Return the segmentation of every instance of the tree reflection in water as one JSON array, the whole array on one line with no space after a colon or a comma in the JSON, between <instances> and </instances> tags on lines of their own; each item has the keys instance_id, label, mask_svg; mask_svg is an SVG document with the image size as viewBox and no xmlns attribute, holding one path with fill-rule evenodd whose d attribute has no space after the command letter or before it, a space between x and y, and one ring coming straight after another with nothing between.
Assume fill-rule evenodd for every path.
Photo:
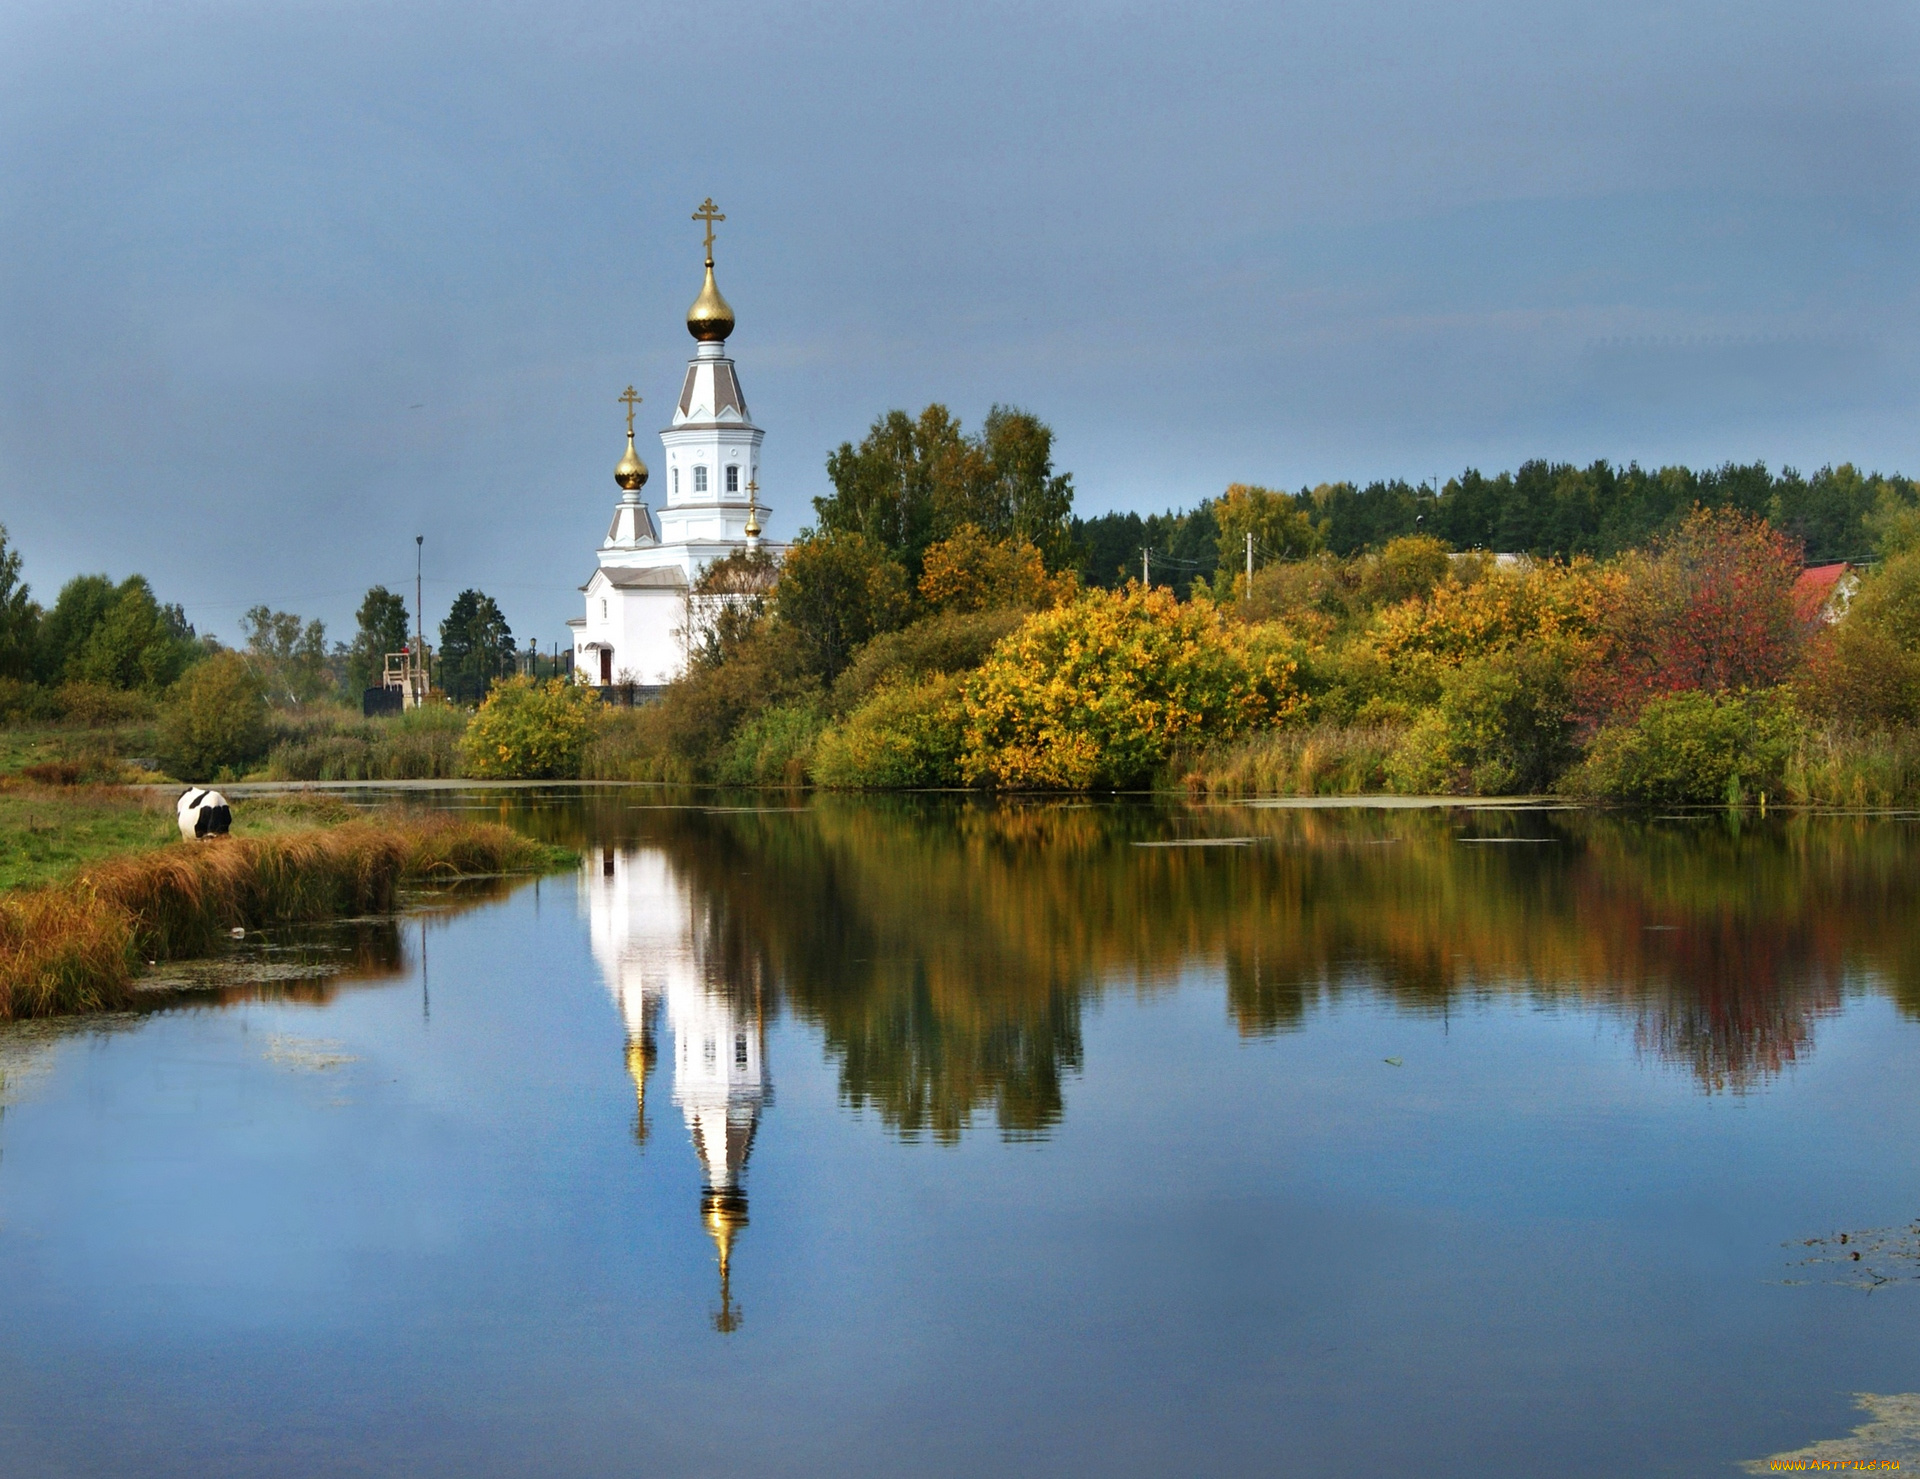
<instances>
[{"instance_id":1,"label":"tree reflection in water","mask_svg":"<svg viewBox=\"0 0 1920 1479\"><path fill-rule=\"evenodd\" d=\"M1221 971L1230 1021L1249 1037L1298 1029L1315 1010L1359 991L1425 1015L1507 995L1619 1019L1649 1058L1686 1069L1704 1091L1748 1092L1811 1050L1815 1025L1850 989L1886 991L1905 1011L1920 1008L1909 823L1886 819L1636 819L1577 811L1325 810L823 798L782 811L607 809L579 823L607 846L590 878L644 842L657 906L626 905L634 923L605 925L629 944L616 971L643 1097L651 1000L672 1000L673 961L717 1025L756 1044L752 1075L728 1087L726 1152L710 1127L722 1112L681 1099L713 1188L734 1189L767 1091L756 1048L776 1000L822 1033L848 1107L874 1112L901 1137L954 1141L986 1113L1006 1138L1043 1136L1063 1116L1063 1083L1082 1061L1081 1005L1104 991L1160 991L1182 973ZM1209 833L1257 836L1252 848L1146 848L1133 843Z\"/></svg>"}]
</instances>

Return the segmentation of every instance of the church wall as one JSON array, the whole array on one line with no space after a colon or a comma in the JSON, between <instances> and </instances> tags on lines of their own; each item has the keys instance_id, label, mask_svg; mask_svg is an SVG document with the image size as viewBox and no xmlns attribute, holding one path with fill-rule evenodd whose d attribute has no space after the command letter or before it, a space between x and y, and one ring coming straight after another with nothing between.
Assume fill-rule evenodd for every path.
<instances>
[{"instance_id":1,"label":"church wall","mask_svg":"<svg viewBox=\"0 0 1920 1479\"><path fill-rule=\"evenodd\" d=\"M601 671L599 654L590 644L610 644L613 649L613 681L654 687L669 682L685 669L685 644L680 632L686 618L684 593L667 587L626 590L603 585L587 594L587 621L576 637L575 672L586 682L599 683Z\"/></svg>"}]
</instances>

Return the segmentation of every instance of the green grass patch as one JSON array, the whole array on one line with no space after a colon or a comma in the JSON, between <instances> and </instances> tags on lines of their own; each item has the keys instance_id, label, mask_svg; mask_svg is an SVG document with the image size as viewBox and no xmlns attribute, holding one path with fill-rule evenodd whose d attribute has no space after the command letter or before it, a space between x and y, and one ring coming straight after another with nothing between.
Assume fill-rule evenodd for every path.
<instances>
[{"instance_id":1,"label":"green grass patch","mask_svg":"<svg viewBox=\"0 0 1920 1479\"><path fill-rule=\"evenodd\" d=\"M0 889L13 889L55 882L90 864L163 847L180 839L174 809L179 791L143 791L111 786L43 785L17 780L0 780ZM234 800L234 835L263 837L297 828L337 824L362 814L331 796L288 794Z\"/></svg>"}]
</instances>

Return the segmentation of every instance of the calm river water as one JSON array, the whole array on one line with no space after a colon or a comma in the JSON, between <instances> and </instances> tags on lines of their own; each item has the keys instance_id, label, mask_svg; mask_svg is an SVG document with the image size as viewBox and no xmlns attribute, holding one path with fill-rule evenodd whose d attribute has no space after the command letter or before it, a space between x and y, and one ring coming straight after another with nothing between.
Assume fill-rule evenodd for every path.
<instances>
[{"instance_id":1,"label":"calm river water","mask_svg":"<svg viewBox=\"0 0 1920 1479\"><path fill-rule=\"evenodd\" d=\"M139 1016L0 1030L0 1474L21 1475L1721 1475L1777 1453L1920 1455L1920 824L1902 819L1621 819L1576 811L732 800L610 789L432 794L581 849L579 873L439 898L406 917L239 945L220 990Z\"/></svg>"}]
</instances>

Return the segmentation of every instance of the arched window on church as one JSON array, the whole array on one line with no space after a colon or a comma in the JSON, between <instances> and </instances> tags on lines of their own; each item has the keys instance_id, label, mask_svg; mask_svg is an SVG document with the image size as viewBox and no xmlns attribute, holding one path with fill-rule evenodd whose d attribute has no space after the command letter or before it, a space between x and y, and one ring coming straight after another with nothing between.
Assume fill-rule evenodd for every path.
<instances>
[{"instance_id":1,"label":"arched window on church","mask_svg":"<svg viewBox=\"0 0 1920 1479\"><path fill-rule=\"evenodd\" d=\"M677 496L680 490L679 470L677 466L672 469L672 491Z\"/></svg>"},{"instance_id":2,"label":"arched window on church","mask_svg":"<svg viewBox=\"0 0 1920 1479\"><path fill-rule=\"evenodd\" d=\"M739 469L737 465L728 465L725 471L725 491L731 494L739 492Z\"/></svg>"},{"instance_id":3,"label":"arched window on church","mask_svg":"<svg viewBox=\"0 0 1920 1479\"><path fill-rule=\"evenodd\" d=\"M696 465L693 471L693 492L702 493L708 491L707 469L705 465Z\"/></svg>"}]
</instances>

